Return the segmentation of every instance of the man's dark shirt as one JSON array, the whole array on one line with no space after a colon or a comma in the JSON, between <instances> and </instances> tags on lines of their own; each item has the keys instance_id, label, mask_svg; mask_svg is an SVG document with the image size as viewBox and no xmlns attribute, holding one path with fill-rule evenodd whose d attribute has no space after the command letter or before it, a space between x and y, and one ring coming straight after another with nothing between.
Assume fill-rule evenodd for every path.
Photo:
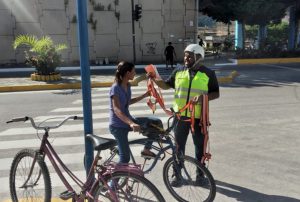
<instances>
[{"instance_id":1,"label":"man's dark shirt","mask_svg":"<svg viewBox=\"0 0 300 202\"><path fill-rule=\"evenodd\" d=\"M165 52L166 58L173 58L174 51L174 47L170 45L165 48Z\"/></svg>"},{"instance_id":2,"label":"man's dark shirt","mask_svg":"<svg viewBox=\"0 0 300 202\"><path fill-rule=\"evenodd\" d=\"M198 71L199 71L206 74L209 78L208 89L208 93L215 92L219 92L219 86L216 75L214 71L202 65L192 70L190 68L189 72L190 74L190 78L192 78L192 80ZM186 70L188 68L184 67L179 67L177 68L176 68L165 82L170 86L173 88L175 88L175 77L177 72Z\"/></svg>"}]
</instances>

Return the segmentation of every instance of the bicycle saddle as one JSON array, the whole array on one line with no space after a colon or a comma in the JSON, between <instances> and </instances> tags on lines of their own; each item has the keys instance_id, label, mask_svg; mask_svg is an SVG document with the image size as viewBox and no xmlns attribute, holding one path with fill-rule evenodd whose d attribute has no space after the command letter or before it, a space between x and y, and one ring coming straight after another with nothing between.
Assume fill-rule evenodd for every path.
<instances>
[{"instance_id":1,"label":"bicycle saddle","mask_svg":"<svg viewBox=\"0 0 300 202\"><path fill-rule=\"evenodd\" d=\"M87 134L86 138L92 142L94 149L95 150L99 151L101 150L105 150L112 147L117 145L117 141L114 139L104 138L91 134Z\"/></svg>"}]
</instances>

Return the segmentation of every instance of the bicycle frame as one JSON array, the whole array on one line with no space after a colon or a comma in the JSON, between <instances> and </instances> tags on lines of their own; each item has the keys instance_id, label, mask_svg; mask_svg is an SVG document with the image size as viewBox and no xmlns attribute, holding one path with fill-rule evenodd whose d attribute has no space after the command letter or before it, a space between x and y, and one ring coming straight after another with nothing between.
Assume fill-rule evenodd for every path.
<instances>
[{"instance_id":1,"label":"bicycle frame","mask_svg":"<svg viewBox=\"0 0 300 202\"><path fill-rule=\"evenodd\" d=\"M164 159L165 157L165 152L170 149L172 150L172 154L173 158L175 157L176 147L173 143L169 137L165 140L164 140L160 142L164 144L168 144L167 146L163 147L159 147L152 145L151 148L157 151L159 151L158 152L151 165L147 170L143 171L143 172L147 174L148 173L155 167L158 161L162 155L164 156L160 159ZM148 140L149 142L149 139L147 138L142 138L144 139L139 139L131 141L129 141L129 145L134 144L141 144L145 145ZM132 160L135 165L136 163L135 159L134 157L130 148L130 155Z\"/></svg>"},{"instance_id":2,"label":"bicycle frame","mask_svg":"<svg viewBox=\"0 0 300 202\"><path fill-rule=\"evenodd\" d=\"M105 183L106 187L111 191L110 194L114 201L118 200L116 195L107 184L103 177L109 175L113 172L118 171L124 171L131 172L136 174L143 175L143 173L138 165L131 166L125 165L111 165L103 166L101 171L97 170L98 177L95 179L94 175L94 171L97 166L98 159L101 159L99 150L93 162L90 170L88 174L86 182L84 183L71 172L68 168L62 161L57 154L51 144L48 140L49 133L46 129L41 142L40 149L36 151L36 154L31 166L31 169L29 173L28 177L23 186L25 186L29 180L33 171L35 164L40 156L44 159L46 155L47 156L59 177L69 192L74 193L73 199L78 202L84 202L85 199L91 199L94 201L92 194L96 187L100 181ZM59 166L63 167L62 168L73 181L80 187L81 191L80 195L77 195L75 191L63 174Z\"/></svg>"},{"instance_id":3,"label":"bicycle frame","mask_svg":"<svg viewBox=\"0 0 300 202\"><path fill-rule=\"evenodd\" d=\"M174 167L177 173L180 173L180 171L182 168L186 176L190 179L191 179L190 175L187 171L185 166L181 166L177 165L182 163L180 162L179 162L178 153L177 155L176 147L169 136L165 136L166 139L160 139L160 143L164 144L168 144L167 145L163 147L159 147L152 145L151 148L157 151L159 151L158 152L151 165L147 170L143 171L146 174L150 172L156 166L157 162L160 158L161 155L163 155L163 158L161 158L162 161L165 157L165 152L170 149L172 150L172 157L174 160L174 162L178 162L178 164L174 164ZM145 145L149 140L149 138L145 138L141 139L138 139L130 141L129 140L129 145L134 144L140 144ZM136 162L131 150L130 148L130 155L134 165ZM182 175L179 176L182 177Z\"/></svg>"},{"instance_id":4,"label":"bicycle frame","mask_svg":"<svg viewBox=\"0 0 300 202\"><path fill-rule=\"evenodd\" d=\"M47 156L59 177L67 189L66 194L70 193L69 197L78 202L83 202L87 199L91 199L95 201L92 194L99 185L100 183L108 189L111 200L118 201L117 195L107 183L107 177L109 177L115 172L121 171L135 174L136 175L144 176L143 172L140 165L132 164L105 164L97 165L98 161L103 157L100 156L101 150L98 150L90 169L88 173L87 179L84 183L72 173L66 165L62 161L48 140L49 134L50 129L55 129L59 127L65 123L68 119L79 120L84 118L76 116L71 116L63 120L62 122L55 126L44 126L46 127L37 126L32 118L27 116L20 118L15 118L5 123L20 122L24 122L30 120L32 127L38 130L44 130L44 132L39 149L35 151L35 153L27 178L24 183L21 187L26 188L29 181L33 172L35 164L40 160L44 161L45 157ZM66 178L62 172L63 169L67 174L81 189L79 194L77 194ZM41 176L41 171L40 171L36 180L35 185ZM94 172L98 175L95 178Z\"/></svg>"},{"instance_id":5,"label":"bicycle frame","mask_svg":"<svg viewBox=\"0 0 300 202\"><path fill-rule=\"evenodd\" d=\"M173 143L170 137L166 136L166 139L162 139L161 138L160 143L164 144L168 144L166 146L162 147L160 147L152 145L151 148L157 151L159 151L158 152L151 165L147 170L146 170L142 172L146 174L148 173L155 167L159 159L161 158L161 159L161 160L165 158L165 154L167 150L171 149L172 151L172 158L176 159L177 161L176 147ZM152 140L153 139L145 138L141 138L143 139L138 139L130 141L129 140L129 145L137 144L144 145L150 140ZM130 148L130 153L131 159L134 165L138 165L136 162L136 161ZM115 156L116 154L116 150L106 161L106 162L110 162ZM153 140L153 141L157 141L158 142L157 140ZM162 159L161 157L163 155Z\"/></svg>"},{"instance_id":6,"label":"bicycle frame","mask_svg":"<svg viewBox=\"0 0 300 202\"><path fill-rule=\"evenodd\" d=\"M91 193L88 192L93 189L92 182L95 186L95 183L93 183L94 179L93 174L93 169L98 160L99 159L94 159L93 165L90 171L89 172L86 182L84 183L72 173L62 161L57 154L51 144L48 140L49 133L47 129L45 129L45 133L44 134L41 142L40 149L36 151L36 154L31 166L31 169L29 173L28 177L23 186L25 186L30 178L33 171L33 169L38 158L42 157L44 160L45 156L47 156L59 177L67 189L69 191L73 193L74 193L74 199L77 201L84 201L85 196L91 196ZM62 168L75 183L79 186L83 193L87 192L82 200L79 199L82 197L75 195L75 191L68 181L66 179L61 170L59 167L60 165Z\"/></svg>"}]
</instances>

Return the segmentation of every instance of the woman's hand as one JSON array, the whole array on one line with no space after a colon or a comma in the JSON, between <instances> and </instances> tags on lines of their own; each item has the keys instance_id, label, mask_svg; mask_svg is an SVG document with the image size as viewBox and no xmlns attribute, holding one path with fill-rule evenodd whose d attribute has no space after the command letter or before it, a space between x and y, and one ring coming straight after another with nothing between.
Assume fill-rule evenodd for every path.
<instances>
[{"instance_id":1,"label":"woman's hand","mask_svg":"<svg viewBox=\"0 0 300 202\"><path fill-rule=\"evenodd\" d=\"M146 75L147 78L155 78L156 76L154 72L148 72Z\"/></svg>"},{"instance_id":2,"label":"woman's hand","mask_svg":"<svg viewBox=\"0 0 300 202\"><path fill-rule=\"evenodd\" d=\"M142 129L140 129L140 125L136 124L137 123L134 123L130 124L130 126L134 132L138 132Z\"/></svg>"}]
</instances>

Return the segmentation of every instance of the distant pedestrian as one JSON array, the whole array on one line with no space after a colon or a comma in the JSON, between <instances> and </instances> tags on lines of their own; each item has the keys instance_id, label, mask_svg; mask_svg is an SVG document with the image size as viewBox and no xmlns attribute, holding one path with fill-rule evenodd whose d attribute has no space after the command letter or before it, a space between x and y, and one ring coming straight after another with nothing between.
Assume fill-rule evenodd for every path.
<instances>
[{"instance_id":1,"label":"distant pedestrian","mask_svg":"<svg viewBox=\"0 0 300 202\"><path fill-rule=\"evenodd\" d=\"M166 58L166 69L168 69L168 65L170 64L172 69L173 69L174 57L176 57L176 55L174 47L173 47L171 42L169 42L167 47L165 49L164 54Z\"/></svg>"},{"instance_id":2,"label":"distant pedestrian","mask_svg":"<svg viewBox=\"0 0 300 202\"><path fill-rule=\"evenodd\" d=\"M202 39L202 37L201 39L198 35L199 42L198 43L202 48L204 44L204 43Z\"/></svg>"}]
</instances>

